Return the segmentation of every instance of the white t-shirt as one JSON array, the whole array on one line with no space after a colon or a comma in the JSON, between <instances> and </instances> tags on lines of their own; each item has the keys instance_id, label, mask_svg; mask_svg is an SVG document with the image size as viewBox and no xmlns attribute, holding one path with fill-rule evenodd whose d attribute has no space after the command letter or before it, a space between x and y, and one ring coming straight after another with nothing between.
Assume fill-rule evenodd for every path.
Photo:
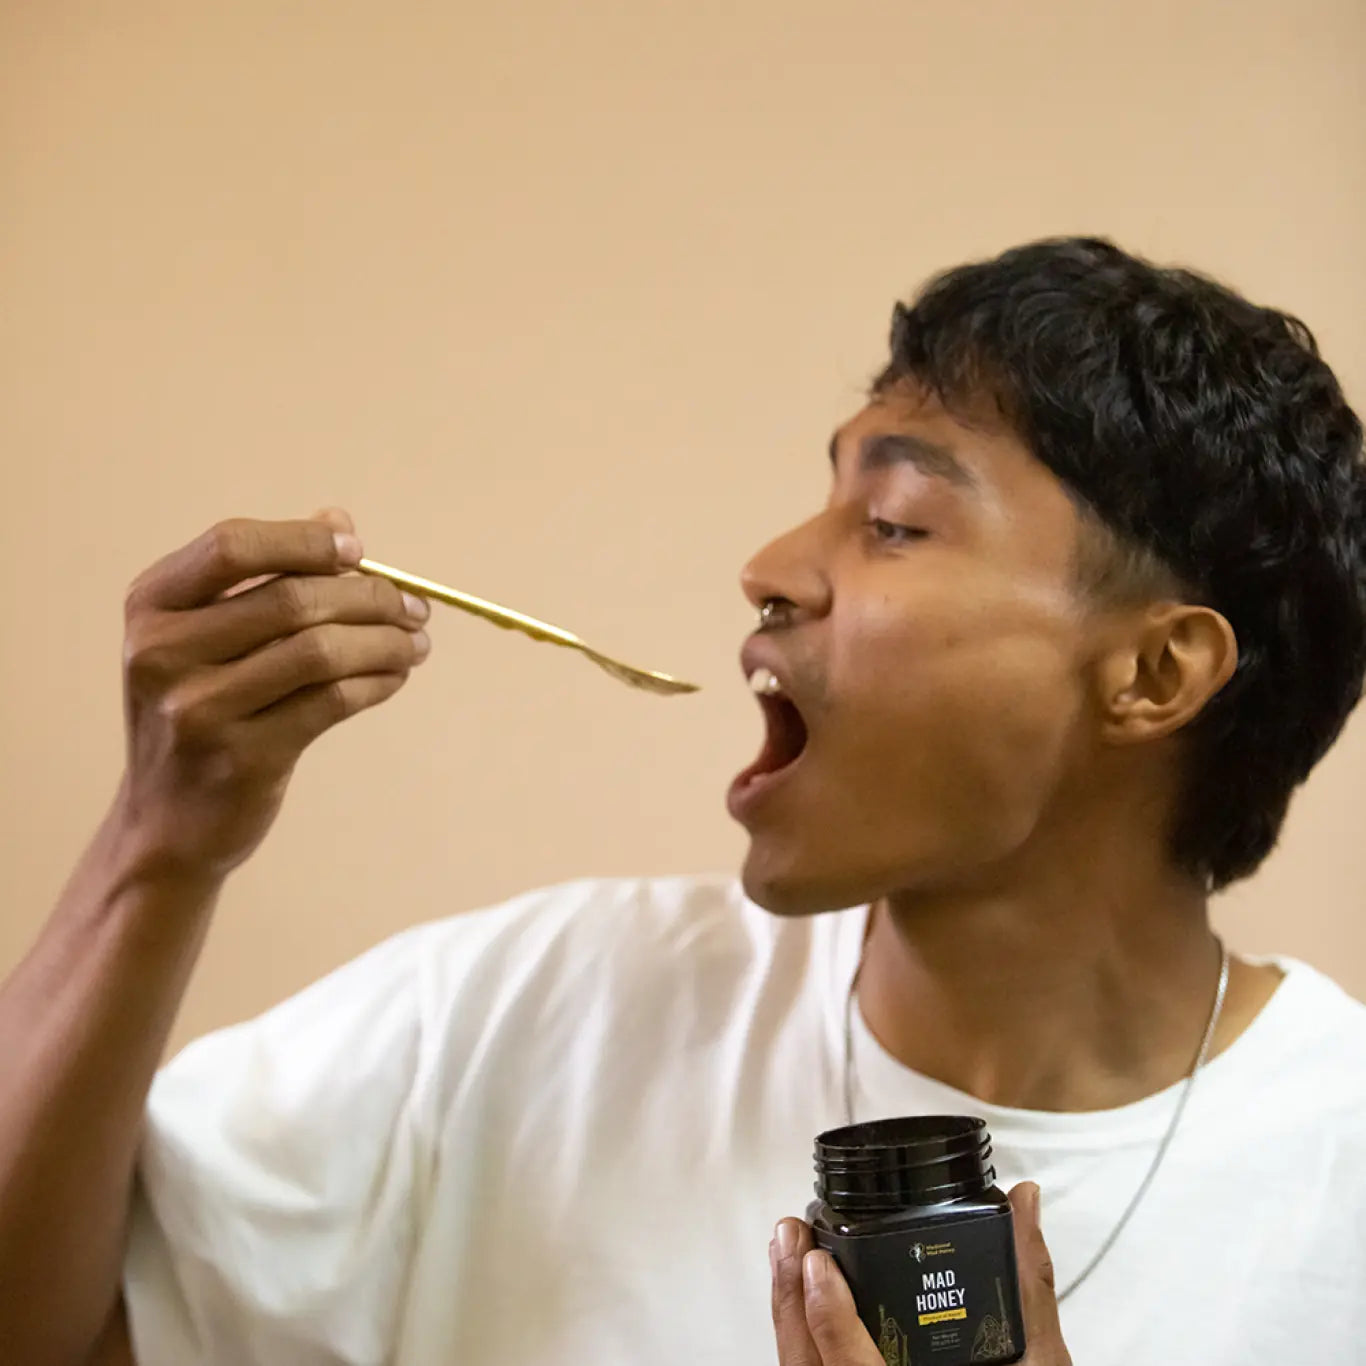
<instances>
[{"instance_id":1,"label":"white t-shirt","mask_svg":"<svg viewBox=\"0 0 1366 1366\"><path fill-rule=\"evenodd\" d=\"M398 935L256 1020L193 1043L154 1084L125 1284L140 1366L506 1366L513 1362L672 1366L773 1362L767 1246L778 1217L803 1213L812 1193L812 1138L842 1120L843 1010L867 915L862 910L784 921L748 904L732 879L577 882ZM1286 961L1286 977L1257 1021L1203 1073L1162 1170L1117 1245L1063 1310L1064 1331L1078 1366L1314 1366L1366 1360L1366 1010L1311 967ZM857 1116L948 1112L983 1115L994 1137L1000 1184L1039 1180L1045 1229L1064 1285L1101 1244L1143 1175L1176 1101L1175 1089L1116 1110L1080 1115L991 1107L902 1067L857 1022Z\"/></svg>"}]
</instances>

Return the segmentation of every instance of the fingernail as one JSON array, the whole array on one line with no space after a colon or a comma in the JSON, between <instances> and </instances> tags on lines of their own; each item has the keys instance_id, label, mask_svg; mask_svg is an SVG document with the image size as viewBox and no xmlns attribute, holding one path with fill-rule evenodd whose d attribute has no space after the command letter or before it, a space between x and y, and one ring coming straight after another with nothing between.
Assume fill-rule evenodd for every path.
<instances>
[{"instance_id":1,"label":"fingernail","mask_svg":"<svg viewBox=\"0 0 1366 1366\"><path fill-rule=\"evenodd\" d=\"M1041 1190L1037 1183L1033 1183L1029 1193L1029 1205L1032 1218L1036 1226L1041 1227Z\"/></svg>"},{"instance_id":2,"label":"fingernail","mask_svg":"<svg viewBox=\"0 0 1366 1366\"><path fill-rule=\"evenodd\" d=\"M780 1259L790 1258L795 1252L798 1244L798 1231L796 1223L788 1218L778 1222L776 1229L776 1240Z\"/></svg>"},{"instance_id":3,"label":"fingernail","mask_svg":"<svg viewBox=\"0 0 1366 1366\"><path fill-rule=\"evenodd\" d=\"M423 660L430 652L431 644L428 634L424 631L418 631L411 636L415 658L419 661Z\"/></svg>"},{"instance_id":4,"label":"fingernail","mask_svg":"<svg viewBox=\"0 0 1366 1366\"><path fill-rule=\"evenodd\" d=\"M357 564L362 557L362 550L360 541L354 534L347 532L334 532L334 541L338 560L342 565L351 566Z\"/></svg>"},{"instance_id":5,"label":"fingernail","mask_svg":"<svg viewBox=\"0 0 1366 1366\"><path fill-rule=\"evenodd\" d=\"M419 596L405 591L402 595L405 611L410 618L417 621L425 621L430 615L430 607L426 600Z\"/></svg>"},{"instance_id":6,"label":"fingernail","mask_svg":"<svg viewBox=\"0 0 1366 1366\"><path fill-rule=\"evenodd\" d=\"M771 1239L768 1249L771 1273L776 1275L777 1261L778 1257L776 1239Z\"/></svg>"},{"instance_id":7,"label":"fingernail","mask_svg":"<svg viewBox=\"0 0 1366 1366\"><path fill-rule=\"evenodd\" d=\"M827 1282L829 1274L829 1261L828 1254L820 1250L812 1250L807 1253L803 1260L803 1276L805 1292L809 1296L818 1295L823 1289Z\"/></svg>"}]
</instances>

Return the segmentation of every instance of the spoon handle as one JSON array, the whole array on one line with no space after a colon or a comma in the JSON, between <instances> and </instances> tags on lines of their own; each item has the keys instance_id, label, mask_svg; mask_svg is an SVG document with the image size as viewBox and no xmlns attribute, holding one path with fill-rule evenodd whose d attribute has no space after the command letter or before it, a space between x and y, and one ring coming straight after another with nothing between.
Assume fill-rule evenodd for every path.
<instances>
[{"instance_id":1,"label":"spoon handle","mask_svg":"<svg viewBox=\"0 0 1366 1366\"><path fill-rule=\"evenodd\" d=\"M480 617L498 626L518 631L534 639L576 649L583 649L583 642L571 632L478 597L369 559L362 559L358 564L359 571L387 579L400 587L427 598L432 598Z\"/></svg>"}]
</instances>

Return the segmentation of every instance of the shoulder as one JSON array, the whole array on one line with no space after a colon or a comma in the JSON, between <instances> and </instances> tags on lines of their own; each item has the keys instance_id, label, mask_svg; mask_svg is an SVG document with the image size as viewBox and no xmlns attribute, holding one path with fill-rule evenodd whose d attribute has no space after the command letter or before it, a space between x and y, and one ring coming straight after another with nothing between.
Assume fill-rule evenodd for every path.
<instances>
[{"instance_id":1,"label":"shoulder","mask_svg":"<svg viewBox=\"0 0 1366 1366\"><path fill-rule=\"evenodd\" d=\"M746 1029L757 1016L772 1030L783 1020L803 1017L815 1003L836 994L842 946L851 943L849 917L840 914L791 919L774 916L750 902L734 876L681 876L632 879L582 880L529 892L497 906L440 922L424 931L424 1032L449 1077L469 1059L504 1059L505 1075L537 1079L572 1056L586 1067L585 1058L664 1049L672 1058Z\"/></svg>"},{"instance_id":2,"label":"shoulder","mask_svg":"<svg viewBox=\"0 0 1366 1366\"><path fill-rule=\"evenodd\" d=\"M1359 1059L1366 1055L1366 1005L1354 997L1323 971L1301 960L1285 957L1272 959L1285 975L1272 1003L1282 1008L1282 1027L1295 1039L1330 1041Z\"/></svg>"},{"instance_id":3,"label":"shoulder","mask_svg":"<svg viewBox=\"0 0 1366 1366\"><path fill-rule=\"evenodd\" d=\"M420 940L425 951L458 956L475 947L493 949L500 945L572 950L581 938L601 944L603 937L666 943L724 929L751 908L733 876L683 876L636 878L584 878L527 891L495 904L455 914L407 932Z\"/></svg>"},{"instance_id":4,"label":"shoulder","mask_svg":"<svg viewBox=\"0 0 1366 1366\"><path fill-rule=\"evenodd\" d=\"M1293 958L1276 958L1286 977L1253 1027L1263 1035L1260 1050L1266 1061L1268 1083L1275 1077L1277 1103L1330 1120L1344 1132L1366 1141L1366 1007L1319 969Z\"/></svg>"},{"instance_id":5,"label":"shoulder","mask_svg":"<svg viewBox=\"0 0 1366 1366\"><path fill-rule=\"evenodd\" d=\"M784 938L783 923L749 902L733 875L578 880L526 892L500 904L457 915L408 932L432 993L439 998L480 996L490 1005L534 992L543 1001L546 994L601 988L609 979L624 979L639 984L703 970L735 969L773 955Z\"/></svg>"},{"instance_id":6,"label":"shoulder","mask_svg":"<svg viewBox=\"0 0 1366 1366\"><path fill-rule=\"evenodd\" d=\"M476 1032L524 1002L541 1013L561 999L601 991L611 979L657 990L670 975L697 969L702 962L738 964L771 944L779 925L747 900L733 876L585 879L529 891L502 902L406 928L380 942L254 1018L191 1042L168 1071L184 1075L196 1064L212 1067L233 1056L274 1047L304 1065L311 1055L345 1057L353 1068L369 1058L389 1070L403 1052L414 1066L432 1039Z\"/></svg>"}]
</instances>

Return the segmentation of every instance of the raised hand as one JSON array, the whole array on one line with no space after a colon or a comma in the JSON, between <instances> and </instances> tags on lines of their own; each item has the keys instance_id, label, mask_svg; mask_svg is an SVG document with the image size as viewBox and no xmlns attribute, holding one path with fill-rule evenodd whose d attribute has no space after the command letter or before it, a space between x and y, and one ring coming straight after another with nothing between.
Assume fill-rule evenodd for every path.
<instances>
[{"instance_id":1,"label":"raised hand","mask_svg":"<svg viewBox=\"0 0 1366 1366\"><path fill-rule=\"evenodd\" d=\"M303 521L225 521L163 559L138 578L127 595L125 687L128 758L117 810L120 824L142 862L197 878L216 879L249 856L269 829L301 752L329 727L392 696L428 651L426 603L380 579L345 573L361 559L362 547L346 514L330 511Z\"/></svg>"}]
</instances>

